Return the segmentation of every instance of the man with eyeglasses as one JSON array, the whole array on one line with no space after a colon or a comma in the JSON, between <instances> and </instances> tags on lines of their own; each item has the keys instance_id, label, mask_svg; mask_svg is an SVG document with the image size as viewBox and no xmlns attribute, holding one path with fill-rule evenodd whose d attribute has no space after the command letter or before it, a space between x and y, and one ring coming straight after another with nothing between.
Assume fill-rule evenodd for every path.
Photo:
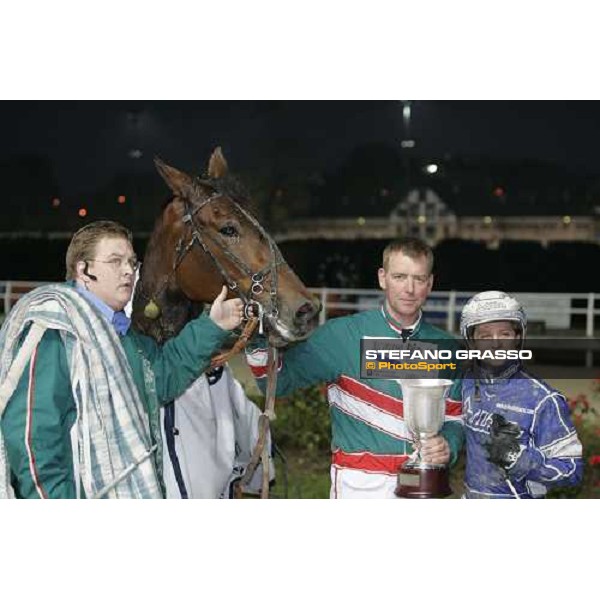
<instances>
[{"instance_id":1,"label":"man with eyeglasses","mask_svg":"<svg viewBox=\"0 0 600 600\"><path fill-rule=\"evenodd\" d=\"M204 315L190 322L179 335L160 347L153 340L130 329L130 321L123 310L131 298L137 262L129 230L114 221L98 221L83 227L73 236L66 254L66 283L40 287L26 295L11 311L0 332L0 497L41 498L159 498L164 497L159 407L178 397L209 365L211 357L241 322L243 305L240 299L226 300L226 287L213 302L209 317Z\"/></svg>"},{"instance_id":2,"label":"man with eyeglasses","mask_svg":"<svg viewBox=\"0 0 600 600\"><path fill-rule=\"evenodd\" d=\"M391 243L384 249L382 266L378 271L378 282L384 293L384 300L380 308L329 320L315 331L309 339L285 351L277 381L277 396L285 396L302 387L327 382L332 428L331 498L394 498L398 471L413 451L412 439L404 420L400 389L395 381L383 379L361 379L360 340L366 337L398 338L409 344L426 340L451 340L453 336L423 321L422 309L433 286L433 252L427 244L416 238L403 238ZM440 434L426 441L421 448L421 456L426 462L436 464L455 464L463 439L459 384L451 390L446 412L446 420ZM259 386L264 391L266 384L265 368L267 363L267 351L259 341L247 350L247 360Z\"/></svg>"}]
</instances>

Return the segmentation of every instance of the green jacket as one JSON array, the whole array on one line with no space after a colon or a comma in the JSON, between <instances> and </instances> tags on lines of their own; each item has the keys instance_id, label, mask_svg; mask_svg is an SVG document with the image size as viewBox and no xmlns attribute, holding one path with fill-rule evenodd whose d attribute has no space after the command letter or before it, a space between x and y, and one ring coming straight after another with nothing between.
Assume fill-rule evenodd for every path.
<instances>
[{"instance_id":1,"label":"green jacket","mask_svg":"<svg viewBox=\"0 0 600 600\"><path fill-rule=\"evenodd\" d=\"M76 498L71 432L77 418L76 406L72 395L66 351L58 330L47 330L38 345L33 368L28 364L0 422L5 440L12 481L17 497L36 498L40 496L34 478L49 498ZM209 366L210 358L221 346L230 333L217 326L209 317L203 315L186 325L179 335L160 347L153 339L130 330L120 339L136 385L148 415L153 442L157 442L159 450L154 456L156 470L162 483L162 468L159 406L153 404L144 376L143 361L147 360L154 375L154 383L159 403L165 404L177 398Z\"/></svg>"}]
</instances>

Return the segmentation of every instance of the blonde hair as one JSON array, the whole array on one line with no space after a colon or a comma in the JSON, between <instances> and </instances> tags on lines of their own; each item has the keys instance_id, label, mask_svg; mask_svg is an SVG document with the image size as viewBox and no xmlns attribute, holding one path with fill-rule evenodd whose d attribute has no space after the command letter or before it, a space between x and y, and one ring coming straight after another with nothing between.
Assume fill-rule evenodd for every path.
<instances>
[{"instance_id":1,"label":"blonde hair","mask_svg":"<svg viewBox=\"0 0 600 600\"><path fill-rule=\"evenodd\" d=\"M66 280L71 280L77 278L76 266L78 262L93 260L98 242L102 239L107 237L112 238L124 238L132 244L133 238L131 231L124 226L114 221L103 220L91 223L78 230L73 236L68 247L65 260L66 266Z\"/></svg>"},{"instance_id":2,"label":"blonde hair","mask_svg":"<svg viewBox=\"0 0 600 600\"><path fill-rule=\"evenodd\" d=\"M383 252L383 266L384 270L388 269L390 259L391 255L400 252L409 257L414 259L424 257L427 261L428 274L432 274L434 263L434 257L432 249L429 245L418 238L410 237L404 237L390 242L385 248Z\"/></svg>"}]
</instances>

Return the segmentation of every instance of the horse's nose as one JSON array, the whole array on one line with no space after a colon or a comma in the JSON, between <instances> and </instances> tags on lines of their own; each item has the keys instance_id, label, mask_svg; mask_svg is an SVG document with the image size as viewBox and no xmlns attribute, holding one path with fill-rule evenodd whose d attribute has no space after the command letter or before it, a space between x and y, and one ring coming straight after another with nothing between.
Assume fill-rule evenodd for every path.
<instances>
[{"instance_id":1,"label":"horse's nose","mask_svg":"<svg viewBox=\"0 0 600 600\"><path fill-rule=\"evenodd\" d=\"M295 321L298 323L305 324L309 322L319 313L321 309L320 302L316 299L313 301L308 301L301 305L297 311L296 310Z\"/></svg>"}]
</instances>

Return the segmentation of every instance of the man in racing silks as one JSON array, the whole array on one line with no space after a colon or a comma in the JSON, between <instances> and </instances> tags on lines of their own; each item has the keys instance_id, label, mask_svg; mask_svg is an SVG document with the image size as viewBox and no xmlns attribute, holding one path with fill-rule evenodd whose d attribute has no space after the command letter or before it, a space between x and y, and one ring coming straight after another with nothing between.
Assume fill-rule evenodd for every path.
<instances>
[{"instance_id":1,"label":"man in racing silks","mask_svg":"<svg viewBox=\"0 0 600 600\"><path fill-rule=\"evenodd\" d=\"M378 271L379 286L384 290L384 300L381 307L329 320L315 331L310 338L283 352L277 379L277 396L284 396L303 387L324 382L328 384L327 392L330 408L332 432L331 498L394 498L398 471L414 450L412 436L405 421L400 388L396 381L385 379L361 379L360 341L366 337L390 338L403 341L407 349L428 343L437 347L454 341L451 335L424 321L422 309L433 286L433 252L427 244L416 238L404 238L390 243L383 252L382 266ZM424 461L434 464L455 464L463 442L459 382L457 381L446 404L445 421L439 434L422 442L420 453ZM260 389L266 389L267 342L259 337L247 351L247 360Z\"/></svg>"},{"instance_id":2,"label":"man in racing silks","mask_svg":"<svg viewBox=\"0 0 600 600\"><path fill-rule=\"evenodd\" d=\"M571 419L565 397L543 381L527 373L519 360L494 359L474 360L471 370L465 374L462 383L463 414L466 439L465 497L470 498L543 498L549 488L557 486L574 486L580 483L583 471L582 448ZM501 291L488 291L477 294L468 301L461 314L461 333L470 348L483 350L522 349L525 338L527 320L523 308L516 299Z\"/></svg>"}]
</instances>

